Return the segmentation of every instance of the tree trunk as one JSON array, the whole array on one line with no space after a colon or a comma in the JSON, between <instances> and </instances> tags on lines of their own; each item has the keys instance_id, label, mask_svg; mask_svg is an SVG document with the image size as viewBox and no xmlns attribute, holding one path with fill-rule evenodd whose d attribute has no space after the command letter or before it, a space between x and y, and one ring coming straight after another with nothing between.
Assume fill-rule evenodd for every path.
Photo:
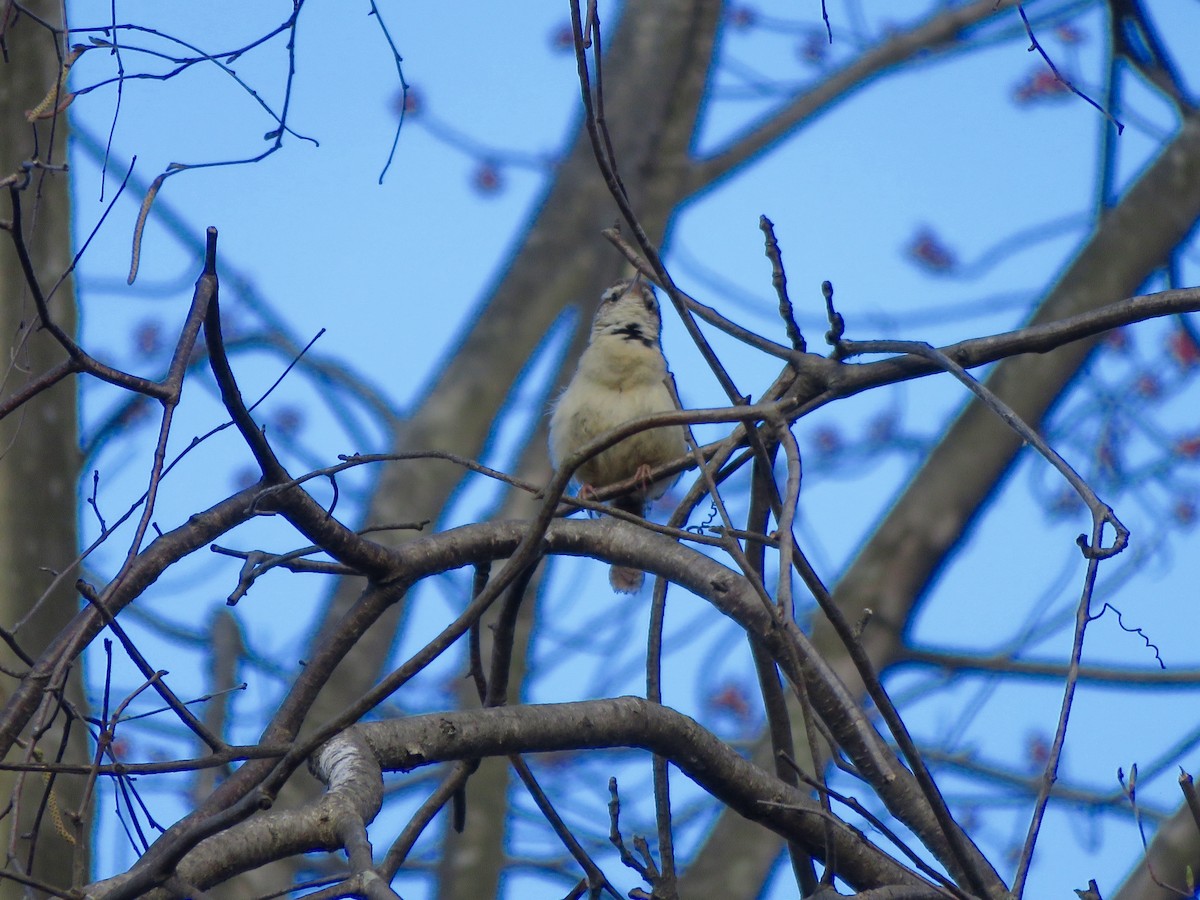
<instances>
[{"instance_id":1,"label":"tree trunk","mask_svg":"<svg viewBox=\"0 0 1200 900\"><path fill-rule=\"evenodd\" d=\"M36 657L77 610L71 571L46 595L55 575L69 568L78 551L76 527L79 458L75 381L67 378L0 423L0 621L15 628L15 639L25 653ZM61 887L71 884L72 873L88 875L90 811L76 825L84 779L28 776L21 780L5 772L0 778L0 796L19 802L16 823L8 809L0 827L9 869L27 871L32 854L32 877ZM37 154L40 163L64 164L67 129L65 114L30 125L25 115L53 90L61 69L61 44L53 34L27 16L14 13L6 31L7 59L0 70L0 177L20 171L21 163ZM0 248L0 334L7 348L3 396L7 396L66 357L64 352L39 325L39 320L12 244L5 235ZM70 201L66 174L35 169L21 197L24 235L42 288L48 291L71 264ZM49 303L57 324L73 335L76 322L72 280L67 278ZM51 761L60 754L65 717L60 709L32 751L32 758ZM66 761L81 762L88 758L87 731L78 720L70 728ZM35 0L23 6L45 21L61 26L61 3ZM68 677L67 696L77 709L82 709L82 678L77 665ZM0 899L28 896L17 882L0 879ZM0 661L6 670L22 671L25 665L5 646ZM52 714L56 700L49 697L43 713ZM13 790L22 782L19 798Z\"/></svg>"}]
</instances>

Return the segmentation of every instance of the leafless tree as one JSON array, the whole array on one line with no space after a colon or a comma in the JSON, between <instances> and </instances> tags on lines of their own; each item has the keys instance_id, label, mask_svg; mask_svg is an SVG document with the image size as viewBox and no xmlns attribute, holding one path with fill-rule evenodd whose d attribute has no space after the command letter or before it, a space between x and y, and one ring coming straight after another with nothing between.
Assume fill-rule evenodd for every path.
<instances>
[{"instance_id":1,"label":"leafless tree","mask_svg":"<svg viewBox=\"0 0 1200 900\"><path fill-rule=\"evenodd\" d=\"M72 42L47 10L11 1L0 14L5 53L30 53L29 85L1 96L10 248L1 258L7 329L15 349L0 414L16 430L4 458L13 484L39 491L5 506L13 573L53 569L7 591L5 695L0 727L12 799L6 879L48 896L264 896L302 884L321 896L395 897L396 874L425 863L444 898L497 896L504 873L535 864L561 878L567 896L618 894L616 874L597 862L597 844L561 811L570 779L600 763L623 773L649 767L656 841L630 835L619 802L638 803L614 781L604 830L651 897L757 896L784 852L801 896L848 888L865 898L1021 896L1047 804L1086 801L1055 788L1075 688L1087 678L1154 687L1196 681L1196 674L1086 665L1082 644L1100 610L1095 578L1125 551L1129 534L1112 505L1040 435L1048 413L1107 334L1177 316L1185 357L1200 291L1176 285L1138 295L1156 270L1176 272L1200 209L1200 122L1149 15L1138 2L1016 4L989 0L938 6L924 19L893 31L782 99L771 113L706 156L693 151L723 23L747 12L705 0L630 5L610 33L591 5L570 7L582 109L581 126L508 268L411 414L391 418L391 450L294 470L241 392L219 304L222 270L216 229L207 230L203 268L163 377L151 378L102 363L74 337L61 150ZM968 50L998 36L1040 47L1040 28L1061 25L1086 6L1104 9L1112 30L1111 89L1126 66L1173 104L1180 124L1139 176L1120 190L1108 182L1091 231L1020 329L936 348L920 341L850 341L832 284L825 283L823 334L801 334L787 288L786 254L765 217L760 224L780 323L771 331L744 329L716 296L703 304L675 284L661 254L673 215L692 198L758 158L847 95L919 58ZM566 303L591 295L630 267L659 286L727 396L723 404L640 419L584 448L550 477L542 425L532 428L514 474L495 471L477 461L531 355ZM1071 656L1055 663L932 653L905 642L914 611L1026 445L1043 456L1090 516ZM122 624L147 588L194 552L216 544L244 561L234 603L277 569L338 579L300 669L283 672L285 697L250 744L234 744L217 700L199 717ZM814 566L794 518L803 479L796 422L854 396L931 375L956 380L971 397L835 585ZM900 663L1058 680L1062 713L1035 776L1018 785L1033 811L1009 874L944 792L954 764L914 738L883 677ZM560 704L520 703L546 559L567 555L639 567L654 575L644 697L591 696ZM128 393L128 409L157 411L146 495L123 516L133 524L128 552L116 571L84 574L70 525L78 512L61 485L78 476L72 429L29 427L34 417L74 424L73 400L62 384L92 378ZM745 753L713 725L663 705L663 623L668 590L693 594L745 636L758 678L762 729ZM154 523L158 488L175 462L167 446L185 382L207 376L257 469L248 485L161 532ZM666 423L717 427L720 435L652 474L684 476L666 525L650 523L603 505L638 484L616 485L588 499L568 497L571 475L584 460L632 433ZM181 771L199 775L191 811L150 840L128 871L91 874L87 857L90 810L100 780L110 781L131 822L141 821L140 791ZM1163 821L1141 864L1115 897L1185 897L1200 850L1200 810L1187 779L1179 811ZM130 762L115 747L130 703L152 691L202 749L192 758ZM457 569L472 571L471 589L440 627L396 665L391 654L415 585ZM143 678L137 690L86 709L77 693L78 663L87 649L128 658ZM510 490L497 515L451 529L437 523L466 476L502 481ZM405 688L449 657L466 673L452 709L405 715ZM671 797L671 769L688 776L719 809L702 839L675 859L685 802ZM361 523L349 524L320 487L367 466L380 471ZM775 366L769 384L739 385L705 335L723 332ZM235 548L230 532L261 516L286 523L296 547L287 554ZM219 617L213 629L213 698L232 687L242 647L233 621ZM530 861L512 858L505 839L524 807L562 849ZM1117 130L1122 108L1054 76L1024 90L1074 90ZM933 235L912 250L928 266L949 264ZM160 207L174 167L146 189L145 215ZM90 44L113 52L129 38L115 24ZM28 509L56 535L28 547ZM302 3L274 34L294 37ZM434 862L414 856L418 842L439 847ZM290 132L283 111L270 153ZM569 359L587 338L578 325Z\"/></svg>"}]
</instances>

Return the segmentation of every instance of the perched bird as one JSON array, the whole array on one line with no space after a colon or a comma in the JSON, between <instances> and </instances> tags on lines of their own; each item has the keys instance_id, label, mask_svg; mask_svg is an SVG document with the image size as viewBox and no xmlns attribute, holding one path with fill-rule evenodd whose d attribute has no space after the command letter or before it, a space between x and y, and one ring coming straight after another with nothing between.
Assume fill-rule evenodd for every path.
<instances>
[{"instance_id":1,"label":"perched bird","mask_svg":"<svg viewBox=\"0 0 1200 900\"><path fill-rule=\"evenodd\" d=\"M619 281L604 292L593 321L589 343L581 357L572 380L557 401L551 414L549 443L551 460L557 470L563 460L596 438L636 418L677 409L665 383L667 368L660 344L661 322L658 302L652 287L636 279ZM647 502L662 495L674 480L649 483L649 471L687 452L682 426L669 426L638 432L580 464L574 476L583 494L637 476L644 482L638 490L613 500L614 507L643 516ZM636 568L614 565L609 572L613 590L634 594L643 585L644 573Z\"/></svg>"}]
</instances>

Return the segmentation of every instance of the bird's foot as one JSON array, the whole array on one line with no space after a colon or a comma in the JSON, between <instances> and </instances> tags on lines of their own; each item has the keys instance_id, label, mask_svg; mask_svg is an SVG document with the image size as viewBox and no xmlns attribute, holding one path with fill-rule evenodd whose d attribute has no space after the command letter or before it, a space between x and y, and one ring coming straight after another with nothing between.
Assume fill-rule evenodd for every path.
<instances>
[{"instance_id":1,"label":"bird's foot","mask_svg":"<svg viewBox=\"0 0 1200 900\"><path fill-rule=\"evenodd\" d=\"M645 496L649 494L652 483L650 476L653 468L648 464L644 463L639 466L634 475L639 488Z\"/></svg>"},{"instance_id":2,"label":"bird's foot","mask_svg":"<svg viewBox=\"0 0 1200 900\"><path fill-rule=\"evenodd\" d=\"M596 502L596 492L592 485L584 483L580 485L577 495L578 499L587 501ZM585 511L588 517L596 517L599 513L592 509L586 509Z\"/></svg>"}]
</instances>

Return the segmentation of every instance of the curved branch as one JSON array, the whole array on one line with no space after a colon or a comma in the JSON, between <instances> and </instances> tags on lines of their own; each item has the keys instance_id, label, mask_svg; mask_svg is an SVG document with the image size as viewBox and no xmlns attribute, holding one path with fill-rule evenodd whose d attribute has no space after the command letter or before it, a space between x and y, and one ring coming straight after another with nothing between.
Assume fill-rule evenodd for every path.
<instances>
[{"instance_id":1,"label":"curved branch","mask_svg":"<svg viewBox=\"0 0 1200 900\"><path fill-rule=\"evenodd\" d=\"M267 862L306 852L341 850L348 844L344 837L348 828L372 822L382 806L383 789L382 774L376 754L359 733L352 730L333 738L312 758L310 769L328 788L321 796L304 808L265 813L199 843L176 870L175 877L204 889ZM128 879L128 875L120 875L91 885L86 891L88 897L103 898L120 889ZM162 896L172 896L163 890Z\"/></svg>"},{"instance_id":2,"label":"curved branch","mask_svg":"<svg viewBox=\"0 0 1200 900\"><path fill-rule=\"evenodd\" d=\"M423 649L364 696L346 705L338 716L322 724L306 722L316 696L331 672L410 584L425 577L491 559L517 558L521 547L530 545L530 525L526 520L475 524L412 540L393 551L389 582L368 590L339 626L326 632L263 737L277 745L294 739L302 727L315 736L296 746L281 760L249 760L193 813L171 828L150 848L111 897L137 897L171 875L178 863L203 839L253 815L260 799L272 798L292 772L322 739L351 725L450 646L486 608L486 591L434 641L436 650ZM672 580L705 599L758 639L793 683L804 683L814 706L853 763L890 810L923 840L939 859L954 868L949 841L909 771L902 766L839 679L793 623L780 623L763 605L748 581L724 566L686 546L626 523L609 519L589 522L550 521L537 543L537 552L585 556L637 567ZM986 867L988 879L1000 882L976 848L959 829L957 838L967 843L972 865Z\"/></svg>"},{"instance_id":3,"label":"curved branch","mask_svg":"<svg viewBox=\"0 0 1200 900\"><path fill-rule=\"evenodd\" d=\"M1113 329L1163 316L1200 311L1200 287L1168 290L1130 297L1056 320L1039 322L1007 332L963 341L940 348L940 352L964 368L972 368L1029 353L1044 354L1076 342L1097 336ZM839 369L832 387L834 395L825 400L849 396L880 385L895 383L944 370L935 362L919 355L905 354L888 359Z\"/></svg>"},{"instance_id":4,"label":"curved branch","mask_svg":"<svg viewBox=\"0 0 1200 900\"><path fill-rule=\"evenodd\" d=\"M896 885L924 889L932 896L942 896L928 882L867 841L861 832L829 814L804 791L787 784L747 760L690 717L639 697L447 712L356 725L327 744L316 754L314 768L331 787L321 798L301 809L262 813L220 835L204 840L180 862L175 876L205 889L242 871L300 852L340 848L339 824L350 814L369 822L378 810L382 785L380 771L406 771L434 763L522 753L636 747L667 757L697 784L742 815L805 845L818 860L837 859L839 877L858 889ZM87 895L99 898L114 897L129 880L125 875L91 885Z\"/></svg>"}]
</instances>

